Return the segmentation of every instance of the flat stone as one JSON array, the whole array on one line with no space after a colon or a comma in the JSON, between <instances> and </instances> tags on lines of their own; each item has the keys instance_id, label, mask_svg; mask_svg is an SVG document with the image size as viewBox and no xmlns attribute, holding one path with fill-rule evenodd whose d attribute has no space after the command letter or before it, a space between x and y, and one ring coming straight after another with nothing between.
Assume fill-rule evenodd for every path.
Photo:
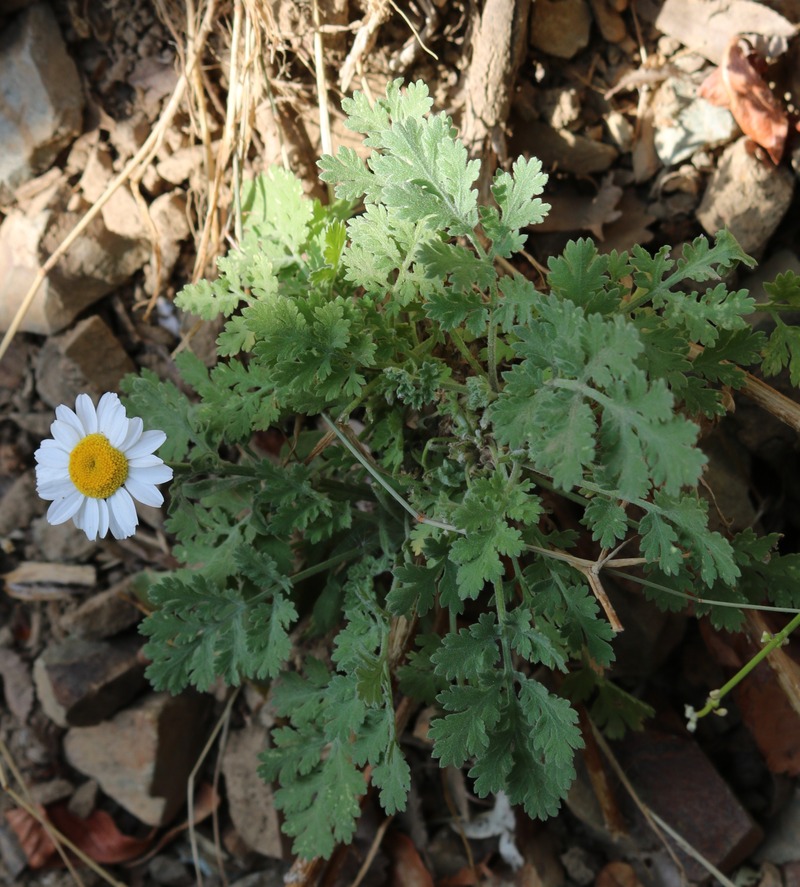
<instances>
[{"instance_id":1,"label":"flat stone","mask_svg":"<svg viewBox=\"0 0 800 887\"><path fill-rule=\"evenodd\" d=\"M755 860L759 862L768 862L779 865L795 863L800 863L800 845L797 838L800 833L800 790L796 789L789 801L777 815L769 822L766 839L753 855Z\"/></svg>"},{"instance_id":2,"label":"flat stone","mask_svg":"<svg viewBox=\"0 0 800 887\"><path fill-rule=\"evenodd\" d=\"M57 525L52 525L47 520L45 515L35 518L31 525L33 540L45 561L62 564L85 560L95 552L99 543L95 541L91 541L82 530L77 529L71 520ZM49 432L43 436L49 436Z\"/></svg>"},{"instance_id":3,"label":"flat stone","mask_svg":"<svg viewBox=\"0 0 800 887\"><path fill-rule=\"evenodd\" d=\"M9 647L0 646L0 682L6 706L10 713L21 723L25 723L29 717L34 701L34 690L30 666L16 651Z\"/></svg>"},{"instance_id":4,"label":"flat stone","mask_svg":"<svg viewBox=\"0 0 800 887\"><path fill-rule=\"evenodd\" d=\"M785 41L795 36L795 26L778 12L755 0L705 0L701 4L694 0L664 0L655 19L655 28L661 33L677 39L684 45L695 50L716 64L720 64L726 47L733 38L740 34L749 33L759 34L771 38L781 38Z\"/></svg>"},{"instance_id":5,"label":"flat stone","mask_svg":"<svg viewBox=\"0 0 800 887\"><path fill-rule=\"evenodd\" d=\"M95 780L89 779L84 782L75 789L68 803L68 810L74 815L82 819L86 819L92 812L96 806L99 787Z\"/></svg>"},{"instance_id":6,"label":"flat stone","mask_svg":"<svg viewBox=\"0 0 800 887\"><path fill-rule=\"evenodd\" d=\"M117 389L123 376L136 370L135 365L104 321L96 314L80 322L64 336L61 342L61 350L66 359L76 364L91 389L99 394Z\"/></svg>"},{"instance_id":7,"label":"flat stone","mask_svg":"<svg viewBox=\"0 0 800 887\"><path fill-rule=\"evenodd\" d=\"M154 264L152 260L145 268L145 290L151 293L155 291L157 282L162 289L171 276L180 255L182 241L186 240L190 235L185 192L178 188L156 198L150 206L150 214L159 239L161 258L160 277L156 282Z\"/></svg>"},{"instance_id":8,"label":"flat stone","mask_svg":"<svg viewBox=\"0 0 800 887\"><path fill-rule=\"evenodd\" d=\"M697 97L697 85L687 78L673 77L664 81L658 89L653 104L654 126L654 145L660 161L666 166L672 166L688 159L699 150L719 146L728 142L740 131L729 109L714 106L705 99Z\"/></svg>"},{"instance_id":9,"label":"flat stone","mask_svg":"<svg viewBox=\"0 0 800 887\"><path fill-rule=\"evenodd\" d=\"M764 160L757 156L749 139L742 137L725 150L709 182L696 214L705 231L712 235L725 226L729 229L746 253L758 258L791 204L796 179L790 170L782 166L775 167L768 159Z\"/></svg>"},{"instance_id":10,"label":"flat stone","mask_svg":"<svg viewBox=\"0 0 800 887\"><path fill-rule=\"evenodd\" d=\"M43 346L38 356L35 367L37 391L43 400L53 408L61 404L72 404L79 393L87 393L96 400L105 392L117 389L123 376L135 371L135 366L107 325L98 315L91 315L61 337L51 337Z\"/></svg>"},{"instance_id":11,"label":"flat stone","mask_svg":"<svg viewBox=\"0 0 800 887\"><path fill-rule=\"evenodd\" d=\"M34 663L33 675L39 701L48 717L61 727L97 725L118 710L140 692L146 684L144 676L144 663L138 655L142 642L137 636L112 643L82 639L70 639L49 645Z\"/></svg>"},{"instance_id":12,"label":"flat stone","mask_svg":"<svg viewBox=\"0 0 800 887\"><path fill-rule=\"evenodd\" d=\"M588 45L592 17L586 0L536 0L531 9L530 34L530 45L549 55L567 59L571 58Z\"/></svg>"},{"instance_id":13,"label":"flat stone","mask_svg":"<svg viewBox=\"0 0 800 887\"><path fill-rule=\"evenodd\" d=\"M593 16L602 36L606 41L617 44L623 42L627 36L627 31L624 20L620 14L608 0L590 0Z\"/></svg>"},{"instance_id":14,"label":"flat stone","mask_svg":"<svg viewBox=\"0 0 800 887\"><path fill-rule=\"evenodd\" d=\"M761 841L763 834L695 741L677 723L673 729L650 726L641 732L631 732L614 747L620 766L645 804L691 844L710 862L725 874L749 856ZM707 871L673 843L673 848L684 867L689 881L701 881L707 877ZM632 802L627 801L635 826L638 841L644 846L657 840Z\"/></svg>"},{"instance_id":15,"label":"flat stone","mask_svg":"<svg viewBox=\"0 0 800 887\"><path fill-rule=\"evenodd\" d=\"M0 37L0 81L3 85L3 99L0 105L0 199L9 203L14 188L50 166L60 151L80 133L84 101L82 86L76 66L68 54L53 11L48 4L38 3L25 10L7 26Z\"/></svg>"},{"instance_id":16,"label":"flat stone","mask_svg":"<svg viewBox=\"0 0 800 887\"><path fill-rule=\"evenodd\" d=\"M33 785L30 789L31 798L37 804L44 806L69 798L72 794L74 790L72 783L65 779L61 778L57 778Z\"/></svg>"},{"instance_id":17,"label":"flat stone","mask_svg":"<svg viewBox=\"0 0 800 887\"><path fill-rule=\"evenodd\" d=\"M145 263L151 251L148 239L135 239L110 232L99 216L91 222L43 282L20 327L22 331L48 336L65 328L86 308L125 282ZM0 225L0 330L8 329L40 269L44 256L52 254L81 218L88 204L80 212L66 211L62 205L67 196L60 190L49 207L30 214L13 208Z\"/></svg>"},{"instance_id":18,"label":"flat stone","mask_svg":"<svg viewBox=\"0 0 800 887\"><path fill-rule=\"evenodd\" d=\"M226 788L226 796L233 825L241 838L249 848L265 856L281 859L283 855L279 824L271 787L256 775L259 762L258 756L268 746L268 731L262 726L252 724L242 730L230 731L222 765Z\"/></svg>"},{"instance_id":19,"label":"flat stone","mask_svg":"<svg viewBox=\"0 0 800 887\"><path fill-rule=\"evenodd\" d=\"M546 168L556 167L560 170L580 174L595 173L607 170L618 155L618 150L611 145L565 130L557 130L544 123L536 121L526 124L523 137L533 148L533 152Z\"/></svg>"},{"instance_id":20,"label":"flat stone","mask_svg":"<svg viewBox=\"0 0 800 887\"><path fill-rule=\"evenodd\" d=\"M47 503L39 498L36 492L36 480L34 471L30 470L18 476L0 500L0 537L10 535L13 531L25 529L37 515L43 514L47 507Z\"/></svg>"},{"instance_id":21,"label":"flat stone","mask_svg":"<svg viewBox=\"0 0 800 887\"><path fill-rule=\"evenodd\" d=\"M186 692L175 698L167 693L151 693L106 722L95 726L70 729L64 739L64 750L67 761L80 772L96 780L104 792L144 823L154 826L166 825L176 814L186 800L186 781L205 740L205 722L210 698Z\"/></svg>"},{"instance_id":22,"label":"flat stone","mask_svg":"<svg viewBox=\"0 0 800 887\"><path fill-rule=\"evenodd\" d=\"M60 628L71 637L90 639L102 639L110 637L130 628L139 621L140 614L137 608L129 599L133 577L127 577L110 588L94 595L85 601L76 609L65 614L60 620Z\"/></svg>"}]
</instances>

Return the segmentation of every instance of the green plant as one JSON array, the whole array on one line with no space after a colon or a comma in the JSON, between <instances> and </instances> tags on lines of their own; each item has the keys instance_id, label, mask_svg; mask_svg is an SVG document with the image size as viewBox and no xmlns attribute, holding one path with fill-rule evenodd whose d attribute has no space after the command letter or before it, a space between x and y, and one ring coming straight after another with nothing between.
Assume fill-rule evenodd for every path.
<instances>
[{"instance_id":1,"label":"green plant","mask_svg":"<svg viewBox=\"0 0 800 887\"><path fill-rule=\"evenodd\" d=\"M160 452L176 471L167 526L183 567L156 578L148 593L154 609L144 622L150 681L167 690L277 679L270 690L280 721L263 756L262 777L281 783L275 797L300 855L326 855L352 837L367 769L387 814L403 808L410 782L395 715L399 694L438 704L441 714L431 725L432 753L442 766L465 766L480 796L502 790L533 817L554 814L573 777L573 752L583 744L575 710L558 688L584 702L613 735L639 723L647 709L608 680L615 616L602 588L603 571L622 571L661 606L706 612L717 626L736 627L746 606L769 600L785 608L799 605L796 559L769 557L777 538L712 532L698 484L706 461L692 417L724 414L722 386L744 385L744 366L759 363L767 341L746 322L755 300L719 281L740 263L753 264L725 230L711 243L700 237L674 257L668 249L601 255L590 240L577 240L550 261L545 294L510 264L549 207L539 199L547 181L538 161L521 158L492 181L492 203L479 204L473 185L478 174L446 115L433 115L426 86L394 82L373 106L359 93L344 102L350 128L366 135L367 164L349 148L319 161L323 180L334 185L337 201L328 207L306 198L293 176L275 168L245 188L243 240L219 265L219 279L185 287L176 302L204 319L228 318L218 340L219 361L210 371L188 351L177 356L178 369L191 397L147 371L125 383L132 409L169 435ZM588 559L572 551L580 535L551 516L555 503L567 501L580 518ZM314 655L303 652L316 635L331 640ZM270 430L275 447L258 451L258 433Z\"/></svg>"}]
</instances>

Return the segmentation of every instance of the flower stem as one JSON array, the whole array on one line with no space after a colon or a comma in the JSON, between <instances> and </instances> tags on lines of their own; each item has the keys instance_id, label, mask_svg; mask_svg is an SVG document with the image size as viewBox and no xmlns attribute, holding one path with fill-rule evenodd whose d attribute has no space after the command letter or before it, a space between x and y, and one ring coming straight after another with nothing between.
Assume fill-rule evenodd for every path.
<instances>
[{"instance_id":1,"label":"flower stem","mask_svg":"<svg viewBox=\"0 0 800 887\"><path fill-rule=\"evenodd\" d=\"M500 633L500 639L503 658L504 670L507 676L511 676L513 672L513 666L508 639L505 629L506 619L507 614L504 595L503 582L502 577L494 580L494 595Z\"/></svg>"},{"instance_id":2,"label":"flower stem","mask_svg":"<svg viewBox=\"0 0 800 887\"><path fill-rule=\"evenodd\" d=\"M800 613L798 613L783 629L772 637L757 654L744 665L734 676L719 689L711 692L708 697L705 706L694 715L694 720L704 717L718 708L723 697L738 685L761 662L772 652L779 647L800 624Z\"/></svg>"},{"instance_id":3,"label":"flower stem","mask_svg":"<svg viewBox=\"0 0 800 887\"><path fill-rule=\"evenodd\" d=\"M485 378L486 372L471 353L467 347L463 339L455 328L450 331L450 336L457 349L461 355L477 375Z\"/></svg>"}]
</instances>

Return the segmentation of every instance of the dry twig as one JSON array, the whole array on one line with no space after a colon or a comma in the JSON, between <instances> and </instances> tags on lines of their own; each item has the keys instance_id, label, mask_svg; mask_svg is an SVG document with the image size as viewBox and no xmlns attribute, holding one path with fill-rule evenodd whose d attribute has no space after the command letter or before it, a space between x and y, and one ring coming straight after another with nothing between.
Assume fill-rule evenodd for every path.
<instances>
[{"instance_id":1,"label":"dry twig","mask_svg":"<svg viewBox=\"0 0 800 887\"><path fill-rule=\"evenodd\" d=\"M97 215L115 192L132 178L135 172L148 164L160 147L168 129L182 101L187 88L188 79L198 60L215 20L216 0L208 0L208 4L194 44L188 47L186 67L150 135L120 173L109 184L104 192L93 204L37 272L16 313L0 345L0 360L4 356L46 277Z\"/></svg>"}]
</instances>

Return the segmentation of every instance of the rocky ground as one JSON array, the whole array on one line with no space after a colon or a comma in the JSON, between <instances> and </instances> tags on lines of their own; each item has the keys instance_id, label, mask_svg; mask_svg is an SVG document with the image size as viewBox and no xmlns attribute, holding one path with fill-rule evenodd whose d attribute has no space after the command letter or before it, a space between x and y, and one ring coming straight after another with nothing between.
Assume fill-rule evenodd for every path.
<instances>
[{"instance_id":1,"label":"rocky ground","mask_svg":"<svg viewBox=\"0 0 800 887\"><path fill-rule=\"evenodd\" d=\"M521 154L538 156L552 175L546 197L554 209L527 244L532 276L572 237L591 235L604 250L675 245L727 225L761 266L739 282L761 298L763 282L800 267L796 186L800 165L795 106L800 90L798 0L484 0L247 2L112 0L101 3L0 1L0 314L0 485L0 813L0 879L7 884L237 884L243 887L280 884L289 869L294 883L369 884L666 885L709 879L707 869L669 836L670 826L690 840L698 854L739 885L799 885L800 654L794 641L772 666L761 665L738 692L727 716L702 723L695 737L683 729L683 704L699 702L752 654L761 630L776 627L755 616L742 636L721 636L685 616L660 614L620 588L614 602L627 631L619 638L616 677L652 703L658 714L645 730L609 747L589 733L578 781L560 817L534 824L504 808L477 806L459 772L432 773L419 764L408 812L384 832L378 808L366 804L358 839L322 873L293 864L271 803L271 789L252 777L271 717L257 689L173 698L148 690L140 651L138 575L174 564L159 510L143 508L141 529L131 540L90 542L70 524L50 527L35 491L32 454L48 431L55 405L118 388L121 377L144 366L169 378L175 348L189 346L205 358L214 333L177 314L170 298L184 284L209 272L229 240L231 195L239 176L285 162L320 196L313 160L324 150L354 142L339 113L340 96L356 88L380 95L389 77L424 78L488 170ZM707 480L726 524L782 532L787 552L800 550L796 432L744 400L703 442L712 460ZM47 831L51 826L79 846L86 860L65 864ZM406 738L424 761L423 729ZM771 382L795 399L787 378Z\"/></svg>"}]
</instances>

